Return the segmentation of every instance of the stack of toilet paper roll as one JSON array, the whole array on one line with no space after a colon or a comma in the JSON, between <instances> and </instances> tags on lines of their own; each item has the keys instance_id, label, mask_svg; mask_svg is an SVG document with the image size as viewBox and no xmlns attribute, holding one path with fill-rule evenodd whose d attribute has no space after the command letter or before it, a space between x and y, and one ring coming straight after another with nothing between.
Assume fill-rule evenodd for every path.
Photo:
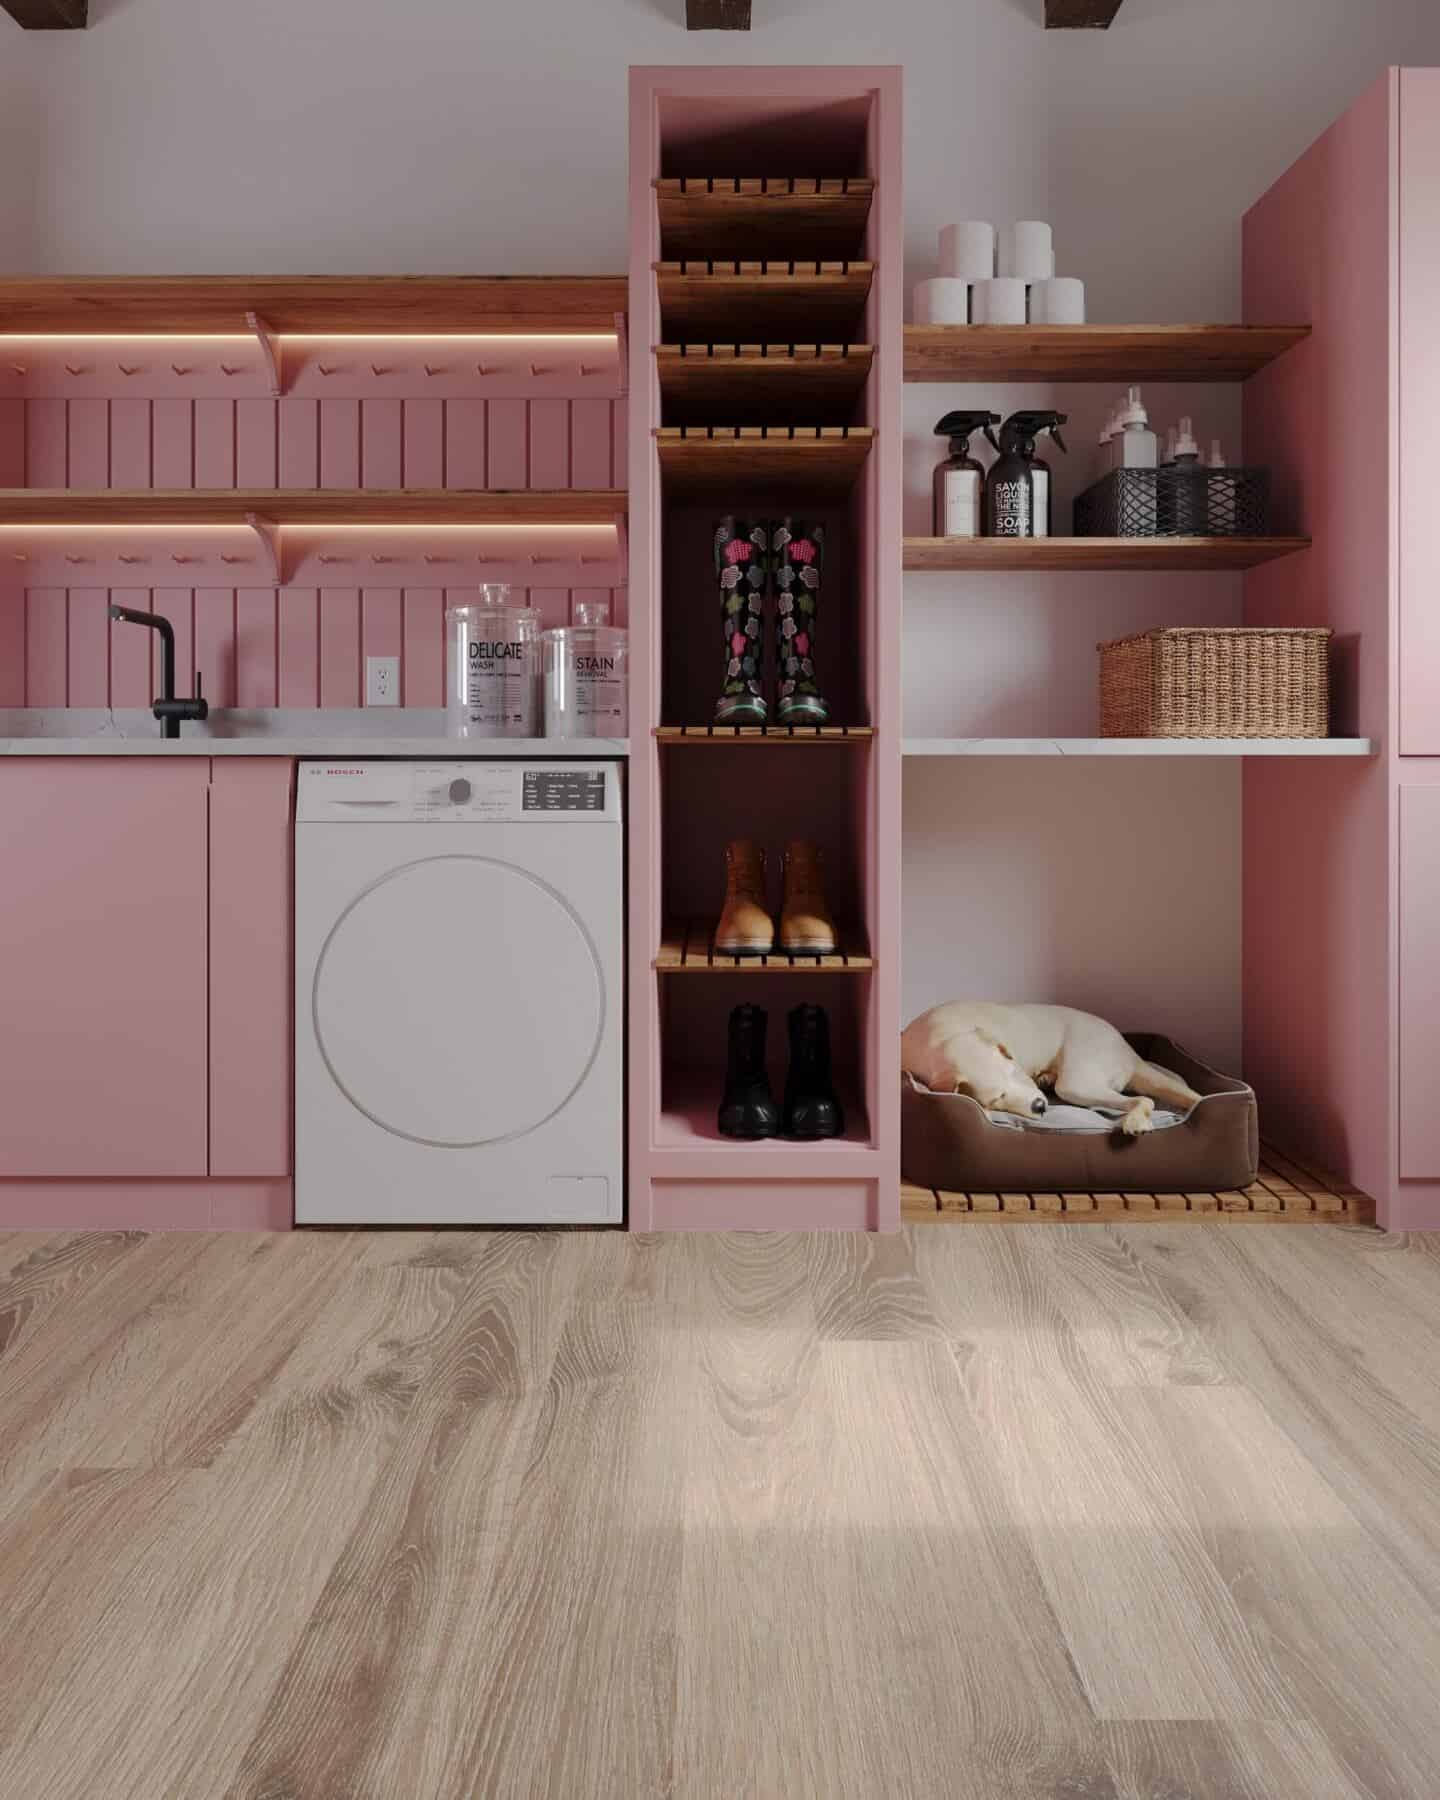
<instances>
[{"instance_id":1,"label":"stack of toilet paper roll","mask_svg":"<svg viewBox=\"0 0 1440 1800\"><path fill-rule=\"evenodd\" d=\"M1016 221L998 233L988 222L970 221L944 226L939 237L939 275L915 286L914 321L920 324L1083 324L1085 319L1084 283L1076 278L1056 276L1052 226L1042 221Z\"/></svg>"}]
</instances>

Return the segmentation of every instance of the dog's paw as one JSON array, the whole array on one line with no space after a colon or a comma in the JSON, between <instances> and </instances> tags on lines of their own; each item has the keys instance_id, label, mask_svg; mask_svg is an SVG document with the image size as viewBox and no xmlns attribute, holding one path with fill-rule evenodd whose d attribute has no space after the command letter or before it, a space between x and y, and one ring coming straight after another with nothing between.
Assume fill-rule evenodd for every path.
<instances>
[{"instance_id":1,"label":"dog's paw","mask_svg":"<svg viewBox=\"0 0 1440 1800\"><path fill-rule=\"evenodd\" d=\"M1153 1130L1152 1119L1155 1103L1149 1098L1143 1097L1136 1099L1121 1121L1121 1129L1124 1134L1132 1137Z\"/></svg>"}]
</instances>

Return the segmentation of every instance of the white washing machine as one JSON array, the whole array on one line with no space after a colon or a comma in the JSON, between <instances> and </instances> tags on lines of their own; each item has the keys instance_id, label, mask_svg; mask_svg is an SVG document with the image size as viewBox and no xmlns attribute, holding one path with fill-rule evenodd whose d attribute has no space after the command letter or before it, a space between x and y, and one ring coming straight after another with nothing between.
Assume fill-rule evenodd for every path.
<instances>
[{"instance_id":1,"label":"white washing machine","mask_svg":"<svg viewBox=\"0 0 1440 1800\"><path fill-rule=\"evenodd\" d=\"M296 1220L303 1224L619 1223L623 1204L623 825L619 763L524 761L343 762L301 762L296 811Z\"/></svg>"}]
</instances>

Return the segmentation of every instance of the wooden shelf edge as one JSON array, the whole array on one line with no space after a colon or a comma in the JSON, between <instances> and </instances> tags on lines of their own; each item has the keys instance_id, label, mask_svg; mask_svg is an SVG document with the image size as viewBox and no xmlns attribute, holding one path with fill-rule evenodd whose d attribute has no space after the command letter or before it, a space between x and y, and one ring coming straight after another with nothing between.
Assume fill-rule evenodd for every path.
<instances>
[{"instance_id":1,"label":"wooden shelf edge","mask_svg":"<svg viewBox=\"0 0 1440 1800\"><path fill-rule=\"evenodd\" d=\"M1039 571L1180 572L1200 570L1243 570L1304 551L1313 545L1309 537L1098 538L1094 537L1057 537L1028 539L907 537L903 541L902 568L909 573Z\"/></svg>"},{"instance_id":2,"label":"wooden shelf edge","mask_svg":"<svg viewBox=\"0 0 1440 1800\"><path fill-rule=\"evenodd\" d=\"M861 929L848 923L836 924L837 951L825 955L777 950L765 955L733 956L713 950L714 920L681 920L668 922L662 929L661 945L650 966L656 973L670 975L702 975L735 974L775 976L793 974L865 974L876 967Z\"/></svg>"},{"instance_id":3,"label":"wooden shelf edge","mask_svg":"<svg viewBox=\"0 0 1440 1800\"><path fill-rule=\"evenodd\" d=\"M1309 325L1269 326L1195 324L1153 325L1008 326L910 325L904 327L904 379L908 382L987 379L1084 382L1138 379L1189 382L1246 380L1311 334Z\"/></svg>"},{"instance_id":4,"label":"wooden shelf edge","mask_svg":"<svg viewBox=\"0 0 1440 1800\"><path fill-rule=\"evenodd\" d=\"M253 514L277 525L374 524L612 524L627 511L627 494L620 490L439 490L141 489L137 490L0 489L0 525L176 525L247 523Z\"/></svg>"},{"instance_id":5,"label":"wooden shelf edge","mask_svg":"<svg viewBox=\"0 0 1440 1800\"><path fill-rule=\"evenodd\" d=\"M661 743L667 745L800 745L831 744L862 745L874 741L875 728L871 726L732 726L699 724L680 726L660 726L653 728L652 735Z\"/></svg>"}]
</instances>

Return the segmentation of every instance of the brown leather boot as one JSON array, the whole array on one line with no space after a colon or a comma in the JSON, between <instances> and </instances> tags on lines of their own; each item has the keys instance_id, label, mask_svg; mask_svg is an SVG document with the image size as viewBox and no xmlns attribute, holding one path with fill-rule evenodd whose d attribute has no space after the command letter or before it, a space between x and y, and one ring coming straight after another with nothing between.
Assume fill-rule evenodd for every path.
<instances>
[{"instance_id":1,"label":"brown leather boot","mask_svg":"<svg viewBox=\"0 0 1440 1800\"><path fill-rule=\"evenodd\" d=\"M780 931L781 950L801 954L832 954L836 948L835 924L824 896L821 869L821 853L815 844L802 840L792 840L785 849L783 867L784 886Z\"/></svg>"},{"instance_id":2,"label":"brown leather boot","mask_svg":"<svg viewBox=\"0 0 1440 1800\"><path fill-rule=\"evenodd\" d=\"M743 956L768 954L774 947L774 923L767 909L765 858L764 851L750 839L733 840L726 848L727 886L724 906L715 936L715 949L726 954Z\"/></svg>"}]
</instances>

